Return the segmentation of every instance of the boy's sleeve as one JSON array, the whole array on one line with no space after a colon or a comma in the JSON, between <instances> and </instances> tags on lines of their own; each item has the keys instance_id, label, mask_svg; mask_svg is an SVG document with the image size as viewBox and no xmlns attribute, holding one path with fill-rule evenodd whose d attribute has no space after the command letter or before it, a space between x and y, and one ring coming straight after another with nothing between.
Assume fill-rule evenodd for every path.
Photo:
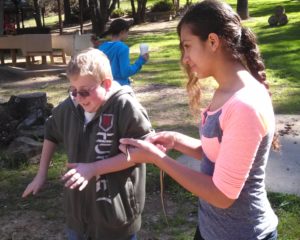
<instances>
[{"instance_id":1,"label":"boy's sleeve","mask_svg":"<svg viewBox=\"0 0 300 240\"><path fill-rule=\"evenodd\" d=\"M120 130L122 139L123 138L135 138L142 139L146 138L149 134L153 133L153 129L146 111L137 100L133 97L131 97L131 98L127 100L121 108L120 116L118 126L121 126Z\"/></svg>"},{"instance_id":2,"label":"boy's sleeve","mask_svg":"<svg viewBox=\"0 0 300 240\"><path fill-rule=\"evenodd\" d=\"M48 117L45 123L44 134L44 139L46 139L56 144L57 144L62 141L61 140L60 136L57 131L58 127L55 121L55 118L52 113L52 115Z\"/></svg>"}]
</instances>

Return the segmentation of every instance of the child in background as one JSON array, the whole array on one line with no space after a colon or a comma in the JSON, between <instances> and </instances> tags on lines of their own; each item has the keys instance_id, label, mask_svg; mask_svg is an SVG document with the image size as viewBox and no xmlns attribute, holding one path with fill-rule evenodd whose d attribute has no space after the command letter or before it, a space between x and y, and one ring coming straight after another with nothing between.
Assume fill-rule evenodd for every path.
<instances>
[{"instance_id":1,"label":"child in background","mask_svg":"<svg viewBox=\"0 0 300 240\"><path fill-rule=\"evenodd\" d=\"M101 37L104 37L110 34L111 40L103 43L97 48L102 51L106 54L110 61L114 80L118 81L122 85L130 85L129 77L135 74L140 71L143 65L147 62L149 58L149 54L147 53L143 55L138 57L134 64L130 64L129 51L129 47L123 41L127 39L129 30L129 24L125 20L121 19L115 19L111 24L107 31L103 33Z\"/></svg>"},{"instance_id":2,"label":"child in background","mask_svg":"<svg viewBox=\"0 0 300 240\"><path fill-rule=\"evenodd\" d=\"M196 240L277 240L277 228L278 220L268 200L265 185L265 170L275 130L275 119L271 100L267 87L265 69L256 41L255 35L247 28L243 27L239 17L227 3L214 0L204 0L190 7L178 24L177 30L180 38L180 44L182 55L181 60L187 71L189 79L187 84L187 88L190 99L190 106L198 111L200 99L200 80L210 77L217 82L218 86L207 108L202 113L201 134L201 140L175 132L161 132L149 137L146 141L130 139L122 139L120 148L124 150L125 145L130 145L136 148L129 148L131 160L137 163L144 162L153 163L173 178L190 192L199 197L198 224L194 238ZM174 149L201 161L201 172L189 168L175 161L164 152L169 149Z\"/></svg>"},{"instance_id":3,"label":"child in background","mask_svg":"<svg viewBox=\"0 0 300 240\"><path fill-rule=\"evenodd\" d=\"M67 153L69 170L62 179L66 181L64 190L65 210L67 222L67 234L69 240L83 240L87 239L100 240L135 240L137 231L141 228L141 214L143 210L145 198L145 164L135 164L126 160L126 156L118 149L119 139L123 137L144 138L150 133L152 129L146 112L136 99L130 87L121 87L117 82L113 81L109 60L101 51L92 48L81 52L72 58L67 67L67 75L70 81L70 96L53 110L52 114L47 120L45 126L45 136L39 170L35 178L27 187L23 193L23 197L37 193L45 182L50 161L57 145L62 142Z\"/></svg>"}]
</instances>

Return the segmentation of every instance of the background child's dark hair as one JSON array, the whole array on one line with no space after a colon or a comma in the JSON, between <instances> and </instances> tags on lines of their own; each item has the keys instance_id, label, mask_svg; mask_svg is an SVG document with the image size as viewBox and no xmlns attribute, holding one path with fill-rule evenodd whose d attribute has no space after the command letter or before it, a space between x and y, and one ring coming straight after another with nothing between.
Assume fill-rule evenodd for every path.
<instances>
[{"instance_id":1,"label":"background child's dark hair","mask_svg":"<svg viewBox=\"0 0 300 240\"><path fill-rule=\"evenodd\" d=\"M111 22L109 29L100 35L100 38L103 38L107 36L108 35L114 35L112 36L118 35L123 31L129 31L129 25L127 21L123 19L119 18Z\"/></svg>"}]
</instances>

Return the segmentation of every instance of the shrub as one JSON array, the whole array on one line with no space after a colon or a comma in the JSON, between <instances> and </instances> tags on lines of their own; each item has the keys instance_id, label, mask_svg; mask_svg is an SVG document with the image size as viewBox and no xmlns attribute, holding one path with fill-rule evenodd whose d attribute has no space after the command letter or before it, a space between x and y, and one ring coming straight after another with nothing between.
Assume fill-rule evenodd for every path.
<instances>
[{"instance_id":1,"label":"shrub","mask_svg":"<svg viewBox=\"0 0 300 240\"><path fill-rule=\"evenodd\" d=\"M130 9L125 9L125 13L127 14L124 14L131 18L133 17L132 10Z\"/></svg>"},{"instance_id":2,"label":"shrub","mask_svg":"<svg viewBox=\"0 0 300 240\"><path fill-rule=\"evenodd\" d=\"M124 16L126 13L123 9L119 8L117 9L116 9L111 13L111 17L114 18L118 18Z\"/></svg>"},{"instance_id":3,"label":"shrub","mask_svg":"<svg viewBox=\"0 0 300 240\"><path fill-rule=\"evenodd\" d=\"M171 2L167 0L161 0L157 2L152 6L151 11L152 12L165 12L173 10L173 6L172 2Z\"/></svg>"}]
</instances>

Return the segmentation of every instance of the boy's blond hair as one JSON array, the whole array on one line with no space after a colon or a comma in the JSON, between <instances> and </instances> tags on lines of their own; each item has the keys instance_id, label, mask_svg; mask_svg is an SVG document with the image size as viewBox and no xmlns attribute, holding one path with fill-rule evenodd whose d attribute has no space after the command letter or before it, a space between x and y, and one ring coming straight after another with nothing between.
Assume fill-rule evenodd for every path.
<instances>
[{"instance_id":1,"label":"boy's blond hair","mask_svg":"<svg viewBox=\"0 0 300 240\"><path fill-rule=\"evenodd\" d=\"M103 80L108 79L113 80L111 68L110 63L106 55L101 51L97 49L93 48L89 48L80 52L71 58L70 62L68 64L66 71L67 77L69 78L73 76L85 76L89 75L94 77L96 81L101 83Z\"/></svg>"}]
</instances>

